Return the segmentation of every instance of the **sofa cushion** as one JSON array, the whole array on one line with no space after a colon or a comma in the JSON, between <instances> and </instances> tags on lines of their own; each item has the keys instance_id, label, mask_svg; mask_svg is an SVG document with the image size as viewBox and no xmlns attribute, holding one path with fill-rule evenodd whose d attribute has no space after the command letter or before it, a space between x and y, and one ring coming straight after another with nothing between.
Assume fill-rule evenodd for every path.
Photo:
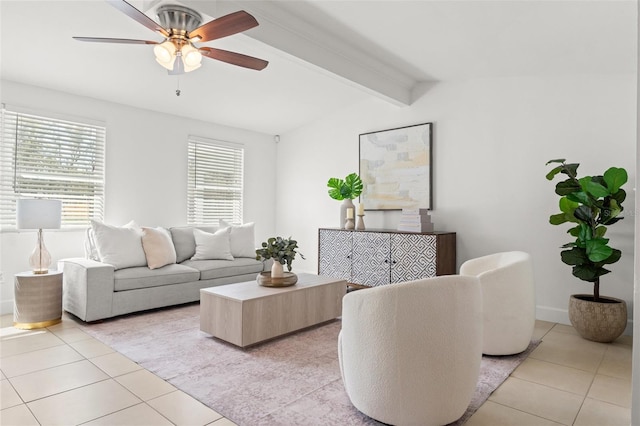
<instances>
[{"instance_id":1,"label":"sofa cushion","mask_svg":"<svg viewBox=\"0 0 640 426\"><path fill-rule=\"evenodd\" d=\"M166 265L172 264L176 262L176 252L172 241L170 232L166 229L161 227L155 228L142 227L142 243L149 269L156 269Z\"/></svg>"},{"instance_id":2,"label":"sofa cushion","mask_svg":"<svg viewBox=\"0 0 640 426\"><path fill-rule=\"evenodd\" d=\"M209 233L196 228L193 231L196 244L196 251L191 260L232 260L235 258L232 256L229 235L230 237L230 228L226 227L218 230L214 233Z\"/></svg>"},{"instance_id":3,"label":"sofa cushion","mask_svg":"<svg viewBox=\"0 0 640 426\"><path fill-rule=\"evenodd\" d=\"M184 265L175 264L171 264L157 269L150 269L147 267L135 267L117 270L114 274L115 281L114 285L115 291L121 291L175 284L197 281L201 275L199 271Z\"/></svg>"},{"instance_id":4,"label":"sofa cushion","mask_svg":"<svg viewBox=\"0 0 640 426\"><path fill-rule=\"evenodd\" d=\"M142 243L142 235L141 231L133 221L123 227L111 226L91 219L91 226L95 239L97 249L101 262L113 265L117 269L140 266L146 266L147 262Z\"/></svg>"},{"instance_id":5,"label":"sofa cushion","mask_svg":"<svg viewBox=\"0 0 640 426\"><path fill-rule=\"evenodd\" d=\"M193 232L194 226L181 226L179 227L174 227L170 228L172 238L176 252L176 262L180 263L190 258L195 254L196 246L195 240ZM207 232L213 233L219 229L217 226L197 226L197 228Z\"/></svg>"},{"instance_id":6,"label":"sofa cushion","mask_svg":"<svg viewBox=\"0 0 640 426\"><path fill-rule=\"evenodd\" d=\"M200 280L220 278L245 274L258 273L263 270L263 262L250 258L236 258L232 261L220 260L188 260L180 264L199 270L200 272Z\"/></svg>"},{"instance_id":7,"label":"sofa cushion","mask_svg":"<svg viewBox=\"0 0 640 426\"><path fill-rule=\"evenodd\" d=\"M247 223L240 225L233 225L229 224L223 220L220 221L220 226L229 226L231 229L230 236L231 254L235 257L256 257L256 252L255 239L254 222Z\"/></svg>"}]
</instances>

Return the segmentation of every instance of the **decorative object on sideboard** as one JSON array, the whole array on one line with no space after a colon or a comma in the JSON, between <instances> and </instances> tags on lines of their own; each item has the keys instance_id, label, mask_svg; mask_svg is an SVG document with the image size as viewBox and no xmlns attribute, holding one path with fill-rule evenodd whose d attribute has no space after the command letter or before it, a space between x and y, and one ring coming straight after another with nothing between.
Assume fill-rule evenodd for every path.
<instances>
[{"instance_id":1,"label":"decorative object on sideboard","mask_svg":"<svg viewBox=\"0 0 640 426\"><path fill-rule=\"evenodd\" d=\"M17 199L17 229L38 229L38 235L37 243L28 261L34 274L47 274L49 265L51 264L51 256L44 243L43 236L43 229L59 229L61 226L61 201L49 199Z\"/></svg>"},{"instance_id":2,"label":"decorative object on sideboard","mask_svg":"<svg viewBox=\"0 0 640 426\"><path fill-rule=\"evenodd\" d=\"M357 216L358 216L356 227L356 230L365 230L364 217L365 216L364 211L364 204L360 203L358 207L358 212Z\"/></svg>"},{"instance_id":3,"label":"decorative object on sideboard","mask_svg":"<svg viewBox=\"0 0 640 426\"><path fill-rule=\"evenodd\" d=\"M355 214L355 206L352 200L361 195L363 188L363 184L361 178L355 173L350 173L345 179L333 178L329 178L327 185L329 188L328 193L330 197L336 200L343 200L340 210L340 228L345 228L347 216L347 212L350 208Z\"/></svg>"},{"instance_id":4,"label":"decorative object on sideboard","mask_svg":"<svg viewBox=\"0 0 640 426\"><path fill-rule=\"evenodd\" d=\"M344 228L348 230L352 230L355 229L354 214L354 209L352 208L348 208L346 212L346 219L345 223Z\"/></svg>"},{"instance_id":5,"label":"decorative object on sideboard","mask_svg":"<svg viewBox=\"0 0 640 426\"><path fill-rule=\"evenodd\" d=\"M360 166L359 173L364 185L360 201L365 203L368 210L399 210L405 208L432 208L432 122L404 127L368 133L359 135L360 151Z\"/></svg>"},{"instance_id":6,"label":"decorative object on sideboard","mask_svg":"<svg viewBox=\"0 0 640 426\"><path fill-rule=\"evenodd\" d=\"M621 258L621 251L609 246L609 239L605 237L607 227L623 219L620 215L623 210L622 204L626 197L626 191L620 187L627 182L628 176L624 168L611 167L602 175L577 177L578 163L565 164L565 159L550 160L547 164L560 163L545 176L550 181L560 173L566 175L567 179L556 184L555 193L560 196L559 205L561 212L550 216L549 222L553 225L560 225L568 222L572 222L572 228L567 232L576 239L562 246L561 258L564 263L571 266L573 275L581 280L593 283L593 295L583 294L572 295L569 304L569 318L571 323L584 339L600 342L612 342L624 332L627 322L627 310L625 300L600 296L599 291L600 277L610 272L605 266L615 263Z\"/></svg>"},{"instance_id":7,"label":"decorative object on sideboard","mask_svg":"<svg viewBox=\"0 0 640 426\"><path fill-rule=\"evenodd\" d=\"M260 243L262 248L256 249L256 260L264 260L273 259L273 263L270 275L270 280L265 280L260 273L257 278L259 284L267 286L271 283L276 283L272 286L282 286L285 277L285 273L283 269L283 265L287 265L288 273L286 276L296 275L291 273L292 263L297 253L304 260L303 254L296 251L298 247L297 241L290 238L272 237L265 242ZM295 280L293 283L288 285L295 284ZM271 280L278 279L274 281Z\"/></svg>"},{"instance_id":8,"label":"decorative object on sideboard","mask_svg":"<svg viewBox=\"0 0 640 426\"><path fill-rule=\"evenodd\" d=\"M403 209L398 228L399 231L412 232L433 232L434 227L430 217L428 209L415 208L413 209Z\"/></svg>"}]
</instances>

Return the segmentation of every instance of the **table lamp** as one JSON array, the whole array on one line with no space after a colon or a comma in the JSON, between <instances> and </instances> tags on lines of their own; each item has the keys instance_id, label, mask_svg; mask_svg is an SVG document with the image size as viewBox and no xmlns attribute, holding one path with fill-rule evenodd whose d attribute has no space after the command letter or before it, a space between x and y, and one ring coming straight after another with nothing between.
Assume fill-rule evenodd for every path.
<instances>
[{"instance_id":1,"label":"table lamp","mask_svg":"<svg viewBox=\"0 0 640 426\"><path fill-rule=\"evenodd\" d=\"M61 226L61 200L39 199L17 199L17 225L18 229L38 229L38 237L37 244L29 259L29 263L34 274L44 274L48 273L48 268L51 263L51 256L45 246L43 238L43 229L59 229Z\"/></svg>"}]
</instances>

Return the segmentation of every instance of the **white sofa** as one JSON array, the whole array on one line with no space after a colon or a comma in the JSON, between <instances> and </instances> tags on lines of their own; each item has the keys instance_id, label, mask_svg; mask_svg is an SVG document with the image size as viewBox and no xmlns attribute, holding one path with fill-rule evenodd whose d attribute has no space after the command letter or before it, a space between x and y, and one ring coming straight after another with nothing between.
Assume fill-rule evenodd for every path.
<instances>
[{"instance_id":1,"label":"white sofa","mask_svg":"<svg viewBox=\"0 0 640 426\"><path fill-rule=\"evenodd\" d=\"M140 259L131 266L128 258L140 257L140 250L148 257L150 250L145 251L141 239L139 248L134 242L127 247L113 247L113 238L94 242L95 232L88 232L87 258L63 259L63 309L84 321L94 321L139 311L191 302L199 301L199 290L203 288L245 281L255 280L258 273L269 268L270 264L255 260L255 245L252 240L248 248L246 241L243 256L216 256L206 255L197 257L196 253L201 247L196 244L194 229L198 229L210 235L220 230L216 227L172 227L166 234L175 251L175 261L159 267ZM114 232L121 232L131 236L135 234L118 227ZM130 256L122 260L122 254L131 252ZM229 241L231 246L233 234L231 226ZM100 259L101 242L104 255ZM118 256L109 256L109 249ZM220 249L218 239L216 249Z\"/></svg>"}]
</instances>

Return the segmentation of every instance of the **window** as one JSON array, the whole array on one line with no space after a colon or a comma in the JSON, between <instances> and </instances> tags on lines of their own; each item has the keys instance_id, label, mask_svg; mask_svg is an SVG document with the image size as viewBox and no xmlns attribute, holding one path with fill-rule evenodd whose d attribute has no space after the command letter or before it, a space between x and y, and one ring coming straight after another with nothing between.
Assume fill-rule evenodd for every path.
<instances>
[{"instance_id":1,"label":"window","mask_svg":"<svg viewBox=\"0 0 640 426\"><path fill-rule=\"evenodd\" d=\"M20 198L42 198L62 200L62 227L87 226L91 219L102 220L104 201L104 152L106 133L106 127L51 118L15 111L2 106L0 124L0 229L16 229L16 200Z\"/></svg>"},{"instance_id":2,"label":"window","mask_svg":"<svg viewBox=\"0 0 640 426\"><path fill-rule=\"evenodd\" d=\"M189 136L188 147L188 224L217 224L220 219L234 223L242 223L243 197L243 176L244 150L243 145L226 142L210 140Z\"/></svg>"}]
</instances>

